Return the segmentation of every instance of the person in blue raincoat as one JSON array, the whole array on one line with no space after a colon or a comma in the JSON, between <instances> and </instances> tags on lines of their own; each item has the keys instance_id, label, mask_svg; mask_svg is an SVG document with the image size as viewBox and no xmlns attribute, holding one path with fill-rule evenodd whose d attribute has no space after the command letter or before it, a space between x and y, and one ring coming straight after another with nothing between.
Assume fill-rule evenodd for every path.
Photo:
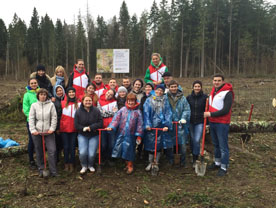
<instances>
[{"instance_id":1,"label":"person in blue raincoat","mask_svg":"<svg viewBox=\"0 0 276 208\"><path fill-rule=\"evenodd\" d=\"M143 107L144 121L144 125L146 130L144 144L145 151L149 151L149 163L147 167L146 166L146 171L150 171L152 167L154 161L155 141L155 130L152 130L152 128L162 128L163 131L158 131L157 144L157 148L156 161L158 165L161 154L161 148L167 149L173 147L173 143L172 139L168 136L163 134L167 134L168 130L172 130L172 115L168 101L164 95L165 87L161 84L156 87L155 91L155 95L150 96L145 102Z\"/></svg>"},{"instance_id":2,"label":"person in blue raincoat","mask_svg":"<svg viewBox=\"0 0 276 208\"><path fill-rule=\"evenodd\" d=\"M188 125L190 118L191 111L190 110L190 106L184 95L182 91L179 90L178 86L179 86L177 82L175 80L171 80L169 84L168 83L169 90L166 95L170 105L170 109L172 113L172 121L175 122L179 122L174 124L173 125L173 131L170 131L170 137L173 138L174 146L176 146L176 126L177 124L178 136L178 146L179 152L181 155L181 161L180 165L185 167L186 147L186 141L188 133Z\"/></svg>"},{"instance_id":3,"label":"person in blue raincoat","mask_svg":"<svg viewBox=\"0 0 276 208\"><path fill-rule=\"evenodd\" d=\"M141 111L139 109L139 104L137 101L137 96L133 93L129 93L126 100L126 105L117 112L113 117L112 121L106 129L110 132L112 130L116 132L116 141L112 151L112 158L123 158L126 162L126 166L127 174L131 174L133 171L133 162L135 159L135 151L136 143L141 144L141 137L143 134L143 120Z\"/></svg>"}]
</instances>

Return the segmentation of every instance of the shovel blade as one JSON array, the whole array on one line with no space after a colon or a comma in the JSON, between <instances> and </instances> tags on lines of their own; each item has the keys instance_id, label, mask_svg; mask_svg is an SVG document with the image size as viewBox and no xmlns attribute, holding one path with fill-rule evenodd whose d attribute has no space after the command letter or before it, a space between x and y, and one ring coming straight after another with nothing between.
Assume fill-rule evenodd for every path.
<instances>
[{"instance_id":1,"label":"shovel blade","mask_svg":"<svg viewBox=\"0 0 276 208\"><path fill-rule=\"evenodd\" d=\"M48 170L43 170L42 175L43 173L43 178L45 178L49 177L50 174Z\"/></svg>"},{"instance_id":2,"label":"shovel blade","mask_svg":"<svg viewBox=\"0 0 276 208\"><path fill-rule=\"evenodd\" d=\"M202 161L198 161L197 159L195 167L195 171L198 177L199 176L204 176L206 172L206 169L207 163L206 163Z\"/></svg>"},{"instance_id":3,"label":"shovel blade","mask_svg":"<svg viewBox=\"0 0 276 208\"><path fill-rule=\"evenodd\" d=\"M180 163L181 154L174 154L174 163L175 165L179 165Z\"/></svg>"},{"instance_id":4,"label":"shovel blade","mask_svg":"<svg viewBox=\"0 0 276 208\"><path fill-rule=\"evenodd\" d=\"M100 176L102 174L101 165L98 165L97 172Z\"/></svg>"},{"instance_id":5,"label":"shovel blade","mask_svg":"<svg viewBox=\"0 0 276 208\"><path fill-rule=\"evenodd\" d=\"M159 169L158 165L156 164L152 164L151 173L151 175L156 176L158 175Z\"/></svg>"}]
</instances>

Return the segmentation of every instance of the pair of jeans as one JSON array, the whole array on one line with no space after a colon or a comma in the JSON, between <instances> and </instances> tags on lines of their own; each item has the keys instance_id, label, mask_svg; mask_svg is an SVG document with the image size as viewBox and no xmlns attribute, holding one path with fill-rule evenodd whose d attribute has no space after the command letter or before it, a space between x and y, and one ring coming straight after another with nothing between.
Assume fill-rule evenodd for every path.
<instances>
[{"instance_id":1,"label":"pair of jeans","mask_svg":"<svg viewBox=\"0 0 276 208\"><path fill-rule=\"evenodd\" d=\"M71 163L69 164L74 164L75 160L75 151L76 145L77 133L75 132L70 133L62 132L61 135L63 143L64 153L64 160L65 164Z\"/></svg>"},{"instance_id":2,"label":"pair of jeans","mask_svg":"<svg viewBox=\"0 0 276 208\"><path fill-rule=\"evenodd\" d=\"M115 133L112 131L102 131L101 136L101 152L102 158L105 162L105 160L110 160L111 158L113 148L115 144Z\"/></svg>"},{"instance_id":3,"label":"pair of jeans","mask_svg":"<svg viewBox=\"0 0 276 208\"><path fill-rule=\"evenodd\" d=\"M200 141L202 136L203 130L203 123L198 123L200 124L190 124L190 134L191 140L192 154L198 156L200 153Z\"/></svg>"},{"instance_id":4,"label":"pair of jeans","mask_svg":"<svg viewBox=\"0 0 276 208\"><path fill-rule=\"evenodd\" d=\"M34 153L34 147L35 149L31 133L29 129L29 124L27 121L26 125L28 133L29 140L28 141L28 150L29 162L35 161L34 160L34 155L33 157Z\"/></svg>"},{"instance_id":5,"label":"pair of jeans","mask_svg":"<svg viewBox=\"0 0 276 208\"><path fill-rule=\"evenodd\" d=\"M94 165L94 161L95 159L98 146L99 136L87 137L81 134L78 134L79 155L79 156L80 162L82 167L93 167Z\"/></svg>"},{"instance_id":6,"label":"pair of jeans","mask_svg":"<svg viewBox=\"0 0 276 208\"><path fill-rule=\"evenodd\" d=\"M226 169L228 168L229 164L229 153L228 140L229 124L218 123L214 123L210 122L210 131L214 148L215 162L220 163L221 163L221 168Z\"/></svg>"},{"instance_id":7,"label":"pair of jeans","mask_svg":"<svg viewBox=\"0 0 276 208\"><path fill-rule=\"evenodd\" d=\"M60 133L55 132L56 149L56 158L58 163L60 160L59 156L61 151L62 151L63 147L62 138Z\"/></svg>"},{"instance_id":8,"label":"pair of jeans","mask_svg":"<svg viewBox=\"0 0 276 208\"><path fill-rule=\"evenodd\" d=\"M56 150L55 135L53 134L49 134L51 135L45 135L44 137L45 145L45 149L46 149L47 147L48 160L49 168L51 173L53 174L57 174L56 159ZM32 138L34 143L36 154L36 160L39 171L42 171L44 168L44 154L43 149L42 136L40 135L32 135ZM46 154L46 150L45 151L45 155Z\"/></svg>"}]
</instances>

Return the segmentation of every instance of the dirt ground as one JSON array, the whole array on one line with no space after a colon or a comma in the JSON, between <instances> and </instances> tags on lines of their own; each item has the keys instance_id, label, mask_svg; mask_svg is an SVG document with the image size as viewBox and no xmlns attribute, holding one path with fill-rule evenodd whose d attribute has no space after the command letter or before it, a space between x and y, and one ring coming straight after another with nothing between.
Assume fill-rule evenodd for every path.
<instances>
[{"instance_id":1,"label":"dirt ground","mask_svg":"<svg viewBox=\"0 0 276 208\"><path fill-rule=\"evenodd\" d=\"M207 171L205 177L197 177L192 169L190 151L187 145L187 167L183 168L168 165L165 158L162 158L159 175L155 177L144 171L145 161L139 159L135 165L135 173L129 176L123 171L123 162L117 161L115 167L103 166L102 175L96 174L88 174L81 178L78 172L81 166L77 163L75 173L69 174L63 171L63 161L57 165L61 176L57 178L51 178L47 180L39 178L37 172L29 169L27 154L6 158L0 158L0 207L195 207L199 208L246 207L275 207L276 201L275 195L276 191L276 133L255 133L243 150L241 146L239 133L231 133L229 137L230 153L230 166L227 176L222 178L216 177L216 172ZM226 79L233 84L235 93L235 102L233 106L233 121L240 121L247 120L251 104L254 104L252 120L274 120L276 110L271 107L272 98L275 97L274 85L275 79ZM6 120L0 120L0 136L4 138L13 138L22 145L27 144L27 133L24 121L17 122ZM5 81L1 80L0 89L0 106L6 106L12 97L19 93L24 91L25 82ZM192 82L196 79L178 79L182 86L186 96L190 93ZM211 164L213 148L208 138L206 161ZM203 81L205 93L211 90L211 79L205 78Z\"/></svg>"}]
</instances>

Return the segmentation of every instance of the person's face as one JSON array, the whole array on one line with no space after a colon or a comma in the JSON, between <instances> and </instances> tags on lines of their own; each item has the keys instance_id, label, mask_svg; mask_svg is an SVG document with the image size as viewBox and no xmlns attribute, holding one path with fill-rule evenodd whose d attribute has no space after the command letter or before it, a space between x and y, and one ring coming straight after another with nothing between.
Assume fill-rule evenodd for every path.
<instances>
[{"instance_id":1,"label":"person's face","mask_svg":"<svg viewBox=\"0 0 276 208\"><path fill-rule=\"evenodd\" d=\"M156 89L155 92L156 96L162 96L164 93L164 91L160 88Z\"/></svg>"},{"instance_id":2,"label":"person's face","mask_svg":"<svg viewBox=\"0 0 276 208\"><path fill-rule=\"evenodd\" d=\"M176 94L178 89L178 87L175 83L174 85L170 85L169 90L172 94Z\"/></svg>"},{"instance_id":3,"label":"person's face","mask_svg":"<svg viewBox=\"0 0 276 208\"><path fill-rule=\"evenodd\" d=\"M171 80L172 80L172 76L166 76L164 77L163 77L165 85L168 85Z\"/></svg>"},{"instance_id":4,"label":"person's face","mask_svg":"<svg viewBox=\"0 0 276 208\"><path fill-rule=\"evenodd\" d=\"M117 85L116 80L113 80L113 79L109 81L109 86L111 89L115 89L116 85Z\"/></svg>"},{"instance_id":5,"label":"person's face","mask_svg":"<svg viewBox=\"0 0 276 208\"><path fill-rule=\"evenodd\" d=\"M127 88L130 86L130 80L128 79L123 79L123 85L126 89Z\"/></svg>"},{"instance_id":6,"label":"person's face","mask_svg":"<svg viewBox=\"0 0 276 208\"><path fill-rule=\"evenodd\" d=\"M107 100L111 100L114 96L114 94L112 90L108 90L110 91L107 91L105 95L106 99Z\"/></svg>"},{"instance_id":7,"label":"person's face","mask_svg":"<svg viewBox=\"0 0 276 208\"><path fill-rule=\"evenodd\" d=\"M100 75L96 75L94 80L96 83L97 84L101 84L102 82L102 76Z\"/></svg>"},{"instance_id":8,"label":"person's face","mask_svg":"<svg viewBox=\"0 0 276 208\"><path fill-rule=\"evenodd\" d=\"M92 105L92 98L88 97L85 97L83 101L84 108L85 107L90 108Z\"/></svg>"},{"instance_id":9,"label":"person's face","mask_svg":"<svg viewBox=\"0 0 276 208\"><path fill-rule=\"evenodd\" d=\"M127 100L127 103L129 107L134 107L136 103L135 100L131 99Z\"/></svg>"},{"instance_id":10,"label":"person's face","mask_svg":"<svg viewBox=\"0 0 276 208\"><path fill-rule=\"evenodd\" d=\"M159 63L160 61L160 60L158 56L152 56L152 61L156 67Z\"/></svg>"},{"instance_id":11,"label":"person's face","mask_svg":"<svg viewBox=\"0 0 276 208\"><path fill-rule=\"evenodd\" d=\"M37 73L39 76L44 76L45 75L45 71L43 70L38 70Z\"/></svg>"},{"instance_id":12,"label":"person's face","mask_svg":"<svg viewBox=\"0 0 276 208\"><path fill-rule=\"evenodd\" d=\"M127 93L125 91L121 91L118 93L119 97L123 98L126 97Z\"/></svg>"},{"instance_id":13,"label":"person's face","mask_svg":"<svg viewBox=\"0 0 276 208\"><path fill-rule=\"evenodd\" d=\"M63 95L63 91L59 86L56 90L56 94L58 97L62 97Z\"/></svg>"},{"instance_id":14,"label":"person's face","mask_svg":"<svg viewBox=\"0 0 276 208\"><path fill-rule=\"evenodd\" d=\"M215 88L219 88L224 82L221 77L214 77L213 80L213 85Z\"/></svg>"},{"instance_id":15,"label":"person's face","mask_svg":"<svg viewBox=\"0 0 276 208\"><path fill-rule=\"evenodd\" d=\"M152 88L148 85L145 86L145 91L147 95L152 91Z\"/></svg>"},{"instance_id":16,"label":"person's face","mask_svg":"<svg viewBox=\"0 0 276 208\"><path fill-rule=\"evenodd\" d=\"M44 102L45 102L47 97L46 93L40 93L39 96L39 101Z\"/></svg>"},{"instance_id":17,"label":"person's face","mask_svg":"<svg viewBox=\"0 0 276 208\"><path fill-rule=\"evenodd\" d=\"M29 87L30 85L31 89L36 90L38 86L38 84L36 80L35 79L31 79L33 80L30 80Z\"/></svg>"},{"instance_id":18,"label":"person's face","mask_svg":"<svg viewBox=\"0 0 276 208\"><path fill-rule=\"evenodd\" d=\"M93 86L91 84L89 87L88 85L87 92L87 93L91 95L94 94L95 90Z\"/></svg>"},{"instance_id":19,"label":"person's face","mask_svg":"<svg viewBox=\"0 0 276 208\"><path fill-rule=\"evenodd\" d=\"M68 93L68 97L71 98L75 98L75 92L72 90L71 89Z\"/></svg>"},{"instance_id":20,"label":"person's face","mask_svg":"<svg viewBox=\"0 0 276 208\"><path fill-rule=\"evenodd\" d=\"M201 85L197 83L193 86L193 89L196 95L197 94L201 91Z\"/></svg>"},{"instance_id":21,"label":"person's face","mask_svg":"<svg viewBox=\"0 0 276 208\"><path fill-rule=\"evenodd\" d=\"M77 66L77 68L81 70L84 69L84 62L82 61L78 61Z\"/></svg>"},{"instance_id":22,"label":"person's face","mask_svg":"<svg viewBox=\"0 0 276 208\"><path fill-rule=\"evenodd\" d=\"M137 81L135 82L133 87L136 92L140 90L142 85L141 86L141 82L139 81Z\"/></svg>"},{"instance_id":23,"label":"person's face","mask_svg":"<svg viewBox=\"0 0 276 208\"><path fill-rule=\"evenodd\" d=\"M63 70L59 69L56 74L58 76L63 77L64 75Z\"/></svg>"}]
</instances>

